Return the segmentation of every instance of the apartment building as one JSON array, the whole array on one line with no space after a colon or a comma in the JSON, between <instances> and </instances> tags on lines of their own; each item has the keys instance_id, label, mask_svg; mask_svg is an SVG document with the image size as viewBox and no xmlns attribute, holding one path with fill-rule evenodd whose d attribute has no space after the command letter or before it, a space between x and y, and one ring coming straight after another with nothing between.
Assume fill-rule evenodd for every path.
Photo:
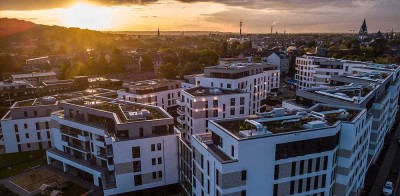
<instances>
[{"instance_id":1,"label":"apartment building","mask_svg":"<svg viewBox=\"0 0 400 196\"><path fill-rule=\"evenodd\" d=\"M308 110L296 112L278 108L270 112L243 118L235 118L219 120L210 120L209 125L210 133L197 134L190 137L193 148L192 158L193 169L191 182L184 182L182 187L190 194L197 195L332 195L354 195L358 194L364 183L367 159L368 137L371 125L371 119L365 109L358 109L322 104L317 104Z\"/></svg>"},{"instance_id":2,"label":"apartment building","mask_svg":"<svg viewBox=\"0 0 400 196\"><path fill-rule=\"evenodd\" d=\"M22 98L28 99L34 95L35 95L35 87L34 87L30 84L24 81L23 81L4 80L6 81L0 82L0 105L9 107L17 100L24 99Z\"/></svg>"},{"instance_id":3,"label":"apartment building","mask_svg":"<svg viewBox=\"0 0 400 196\"><path fill-rule=\"evenodd\" d=\"M182 90L181 86L181 82L176 80L158 79L153 79L155 80L150 80L134 82L127 83L123 84L123 90L118 90L118 98L122 100L130 101L134 102L162 107L166 110L169 108L177 106L176 100L180 98L180 91Z\"/></svg>"},{"instance_id":4,"label":"apartment building","mask_svg":"<svg viewBox=\"0 0 400 196\"><path fill-rule=\"evenodd\" d=\"M55 72L32 72L34 73L22 74L15 74L11 75L10 79L15 80L25 81L33 85L34 86L40 85L42 81L49 80L57 80Z\"/></svg>"},{"instance_id":5,"label":"apartment building","mask_svg":"<svg viewBox=\"0 0 400 196\"><path fill-rule=\"evenodd\" d=\"M190 140L189 136L194 134L208 132L208 121L214 119L218 119L242 116L248 116L251 111L249 107L250 99L250 93L239 90L228 90L216 88L200 87L194 87L196 88L186 89L181 91L181 98L177 101L179 106L176 112L180 115L177 119L178 123L177 129L182 133L183 138Z\"/></svg>"},{"instance_id":6,"label":"apartment building","mask_svg":"<svg viewBox=\"0 0 400 196\"><path fill-rule=\"evenodd\" d=\"M173 129L174 119L166 111L159 107L130 102L118 101L114 99L97 96L88 96L66 100L60 103L61 111L53 113L51 117L54 124L52 129L53 135L54 147L47 150L47 156L48 164L85 179L97 186L102 187L105 195L114 195L122 193L152 195L174 194L178 192L178 136Z\"/></svg>"},{"instance_id":7,"label":"apartment building","mask_svg":"<svg viewBox=\"0 0 400 196\"><path fill-rule=\"evenodd\" d=\"M275 52L273 53L267 57L263 58L264 61L266 61L271 64L278 65L279 65L279 67L281 74L286 75L288 74L289 70L290 62L290 58L287 52L283 51L279 52Z\"/></svg>"},{"instance_id":8,"label":"apartment building","mask_svg":"<svg viewBox=\"0 0 400 196\"><path fill-rule=\"evenodd\" d=\"M393 126L398 109L398 99L400 90L399 69L397 66L382 66L378 68L368 68L369 72L365 72L366 68L359 70L359 74L338 76L332 77L331 83L339 86L324 87L308 89L298 90L296 94L296 100L284 100L282 106L289 109L302 109L307 108L317 103L325 103L350 107L363 108L368 110L372 117L372 127L371 131L369 149L368 165L375 163L384 144L384 138L388 132Z\"/></svg>"},{"instance_id":9,"label":"apartment building","mask_svg":"<svg viewBox=\"0 0 400 196\"><path fill-rule=\"evenodd\" d=\"M236 89L245 91L250 93L250 102L249 107L251 111L250 113L254 114L257 112L262 112L264 108L264 101L270 92L277 92L279 88L280 75L279 66L265 63L233 63L231 64L227 64L208 67L204 68L204 74L186 77L186 82L182 83L182 87L189 88L195 86L199 86L232 90Z\"/></svg>"},{"instance_id":10,"label":"apartment building","mask_svg":"<svg viewBox=\"0 0 400 196\"><path fill-rule=\"evenodd\" d=\"M60 109L59 104L60 100L84 96L96 94L108 95L109 94L115 94L115 91L103 89L88 89L88 90L55 95L15 102L10 108L10 109L1 120L1 125L3 132L3 138L1 142L5 147L5 153L12 153L43 149L51 147L52 145L51 137L52 133L51 129L52 125L51 118L51 113Z\"/></svg>"},{"instance_id":11,"label":"apartment building","mask_svg":"<svg viewBox=\"0 0 400 196\"><path fill-rule=\"evenodd\" d=\"M311 88L320 86L329 85L331 81L331 77L334 76L346 74L352 74L355 67L365 67L373 64L371 63L357 61L345 60L330 58L310 56L304 56L296 58L296 71L295 78L297 81L297 89Z\"/></svg>"}]
</instances>

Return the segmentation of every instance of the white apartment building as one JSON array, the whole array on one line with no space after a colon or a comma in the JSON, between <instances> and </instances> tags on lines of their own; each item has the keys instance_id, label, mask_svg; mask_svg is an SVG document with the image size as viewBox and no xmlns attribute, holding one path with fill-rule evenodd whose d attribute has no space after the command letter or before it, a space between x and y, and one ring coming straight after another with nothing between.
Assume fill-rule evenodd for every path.
<instances>
[{"instance_id":1,"label":"white apartment building","mask_svg":"<svg viewBox=\"0 0 400 196\"><path fill-rule=\"evenodd\" d=\"M399 67L395 66L383 66L367 69L365 67L358 71L359 74L340 76L332 76L332 84L343 86L325 87L314 88L308 89L298 90L296 94L296 100L284 100L283 107L290 109L298 109L307 108L316 103L322 103L367 109L372 117L372 125L370 137L368 165L375 163L384 144L384 139L389 130L393 127L398 109L398 101L400 89ZM369 70L369 72L364 71Z\"/></svg>"},{"instance_id":2,"label":"white apartment building","mask_svg":"<svg viewBox=\"0 0 400 196\"><path fill-rule=\"evenodd\" d=\"M204 68L204 74L186 77L186 82L181 84L185 88L199 86L232 90L242 90L250 93L250 104L249 106L251 115L257 112L262 112L264 108L264 101L269 93L278 91L279 87L280 76L279 65L275 65L264 63L235 63L231 64L220 65Z\"/></svg>"},{"instance_id":3,"label":"white apartment building","mask_svg":"<svg viewBox=\"0 0 400 196\"><path fill-rule=\"evenodd\" d=\"M321 57L309 56L304 55L304 56L296 58L296 71L295 78L297 81L297 89L301 89L310 88L327 85L331 83L331 77L334 76L346 74L352 74L354 70L353 69L357 67L364 67L368 66L373 65L372 63L356 61L338 59Z\"/></svg>"},{"instance_id":4,"label":"white apartment building","mask_svg":"<svg viewBox=\"0 0 400 196\"><path fill-rule=\"evenodd\" d=\"M100 94L104 95L114 93L115 91L104 89L88 89L88 90L55 95L22 101L15 102L10 108L10 109L1 120L1 125L3 132L2 146L4 144L6 153L12 153L43 149L51 147L52 145L51 137L52 133L51 129L52 125L51 118L51 113L55 111L59 110L59 101L64 99L73 98L94 94Z\"/></svg>"},{"instance_id":5,"label":"white apartment building","mask_svg":"<svg viewBox=\"0 0 400 196\"><path fill-rule=\"evenodd\" d=\"M134 102L162 107L166 110L172 107L177 106L176 100L180 98L180 91L182 90L181 86L181 82L176 80L158 79L153 79L155 80L150 80L134 82L127 83L123 85L124 90L117 91L119 100L124 100Z\"/></svg>"},{"instance_id":6,"label":"white apartment building","mask_svg":"<svg viewBox=\"0 0 400 196\"><path fill-rule=\"evenodd\" d=\"M177 118L178 124L177 129L182 133L183 138L190 140L190 135L200 133L208 132L208 121L214 119L222 119L249 115L251 111L249 107L250 99L250 93L238 90L228 90L216 88L196 87L195 88L187 89L181 91L181 98L177 101L179 106L180 106L177 111L180 116Z\"/></svg>"},{"instance_id":7,"label":"white apartment building","mask_svg":"<svg viewBox=\"0 0 400 196\"><path fill-rule=\"evenodd\" d=\"M173 125L174 120L166 111L159 107L124 101L118 101L114 99L96 96L84 97L66 100L59 104L64 109L51 115L54 125L52 129L53 134L54 148L47 149L47 159L49 164L87 180L98 186L102 187L105 195L114 195L124 193L149 195L176 194L178 185L178 136L174 131Z\"/></svg>"},{"instance_id":8,"label":"white apartment building","mask_svg":"<svg viewBox=\"0 0 400 196\"><path fill-rule=\"evenodd\" d=\"M306 111L287 111L281 108L265 113L258 117L236 118L210 121L209 126L210 132L192 136L193 153L189 156L193 159L193 169L191 182L192 186L188 186L188 182L183 184L184 189L190 194L197 195L269 195L273 196L294 195L357 195L363 186L365 176L367 159L368 137L371 125L371 118L369 118L365 109L357 109L319 104Z\"/></svg>"}]
</instances>

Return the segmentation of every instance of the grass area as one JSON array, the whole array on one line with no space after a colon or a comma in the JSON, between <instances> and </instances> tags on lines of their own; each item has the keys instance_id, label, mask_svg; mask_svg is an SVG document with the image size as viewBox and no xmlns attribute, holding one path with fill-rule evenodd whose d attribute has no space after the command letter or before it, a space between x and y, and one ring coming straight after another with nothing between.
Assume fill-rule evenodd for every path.
<instances>
[{"instance_id":1,"label":"grass area","mask_svg":"<svg viewBox=\"0 0 400 196\"><path fill-rule=\"evenodd\" d=\"M13 176L22 172L29 167L33 167L39 165L44 165L46 164L45 151L47 150L40 150L36 151L33 151L16 153L6 154L1 154L0 157L0 179L3 179L8 177ZM9 170L8 167L12 167Z\"/></svg>"},{"instance_id":2,"label":"grass area","mask_svg":"<svg viewBox=\"0 0 400 196\"><path fill-rule=\"evenodd\" d=\"M18 178L12 180L13 183L16 184L29 192L35 191L35 190L39 189L42 184L46 184L50 185L53 183L57 182L61 183L64 181L65 183L65 179L62 177L46 169L40 168L26 174L18 177Z\"/></svg>"},{"instance_id":3,"label":"grass area","mask_svg":"<svg viewBox=\"0 0 400 196\"><path fill-rule=\"evenodd\" d=\"M67 187L62 190L65 196L66 195L80 195L88 191L87 189L80 186L70 181L68 181L67 186Z\"/></svg>"}]
</instances>

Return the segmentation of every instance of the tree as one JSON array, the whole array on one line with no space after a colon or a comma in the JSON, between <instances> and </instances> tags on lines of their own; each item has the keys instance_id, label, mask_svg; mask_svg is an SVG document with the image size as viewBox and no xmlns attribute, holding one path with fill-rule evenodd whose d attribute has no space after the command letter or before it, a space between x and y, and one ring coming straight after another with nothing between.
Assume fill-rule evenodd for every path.
<instances>
[{"instance_id":1,"label":"tree","mask_svg":"<svg viewBox=\"0 0 400 196\"><path fill-rule=\"evenodd\" d=\"M146 72L153 72L154 70L154 69L151 57L149 54L146 54L141 57L142 59L141 64L140 62L140 67L141 71Z\"/></svg>"},{"instance_id":2,"label":"tree","mask_svg":"<svg viewBox=\"0 0 400 196\"><path fill-rule=\"evenodd\" d=\"M111 54L111 64L109 68L109 72L112 73L121 73L125 71L125 62L120 50L118 49L114 49Z\"/></svg>"},{"instance_id":3,"label":"tree","mask_svg":"<svg viewBox=\"0 0 400 196\"><path fill-rule=\"evenodd\" d=\"M253 61L255 63L260 63L261 61L261 56L259 55L255 55Z\"/></svg>"},{"instance_id":4,"label":"tree","mask_svg":"<svg viewBox=\"0 0 400 196\"><path fill-rule=\"evenodd\" d=\"M15 72L20 71L20 66L18 62L16 61L14 57L7 53L7 54L0 55L0 77L4 76L3 75L3 73L10 72Z\"/></svg>"},{"instance_id":5,"label":"tree","mask_svg":"<svg viewBox=\"0 0 400 196\"><path fill-rule=\"evenodd\" d=\"M177 76L181 74L179 72L179 68L178 66L171 63L166 63L168 64L161 65L157 71L160 76L167 79L176 79Z\"/></svg>"},{"instance_id":6,"label":"tree","mask_svg":"<svg viewBox=\"0 0 400 196\"><path fill-rule=\"evenodd\" d=\"M209 50L203 50L198 53L199 59L199 63L204 67L217 65L218 64L219 56L215 51Z\"/></svg>"}]
</instances>

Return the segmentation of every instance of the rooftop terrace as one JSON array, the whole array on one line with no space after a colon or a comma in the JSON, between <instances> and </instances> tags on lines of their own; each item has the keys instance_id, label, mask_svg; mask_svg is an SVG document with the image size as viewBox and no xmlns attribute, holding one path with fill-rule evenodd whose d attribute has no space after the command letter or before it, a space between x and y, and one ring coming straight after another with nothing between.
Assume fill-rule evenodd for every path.
<instances>
[{"instance_id":1,"label":"rooftop terrace","mask_svg":"<svg viewBox=\"0 0 400 196\"><path fill-rule=\"evenodd\" d=\"M354 78L356 79L367 80L377 82L382 82L388 78L391 74L386 72L374 72L372 71L368 73L364 73L355 75L348 75L344 77Z\"/></svg>"},{"instance_id":2,"label":"rooftop terrace","mask_svg":"<svg viewBox=\"0 0 400 196\"><path fill-rule=\"evenodd\" d=\"M356 116L362 112L360 110L344 109L337 107L319 104L317 107L313 107L311 111L293 112L277 112L274 114L270 112L268 115L264 114L261 116L252 116L246 119L223 120L214 122L226 130L240 139L243 139L251 137L286 133L307 130L325 128L335 125L337 122L342 121L349 122L353 121Z\"/></svg>"},{"instance_id":3,"label":"rooftop terrace","mask_svg":"<svg viewBox=\"0 0 400 196\"><path fill-rule=\"evenodd\" d=\"M86 107L104 111L108 112L115 113L121 123L126 123L138 121L151 120L169 118L168 114L167 114L157 107L141 104L129 102L130 103L124 102L118 102L112 99L101 97L91 96L87 96L89 97L84 97L67 100L65 102Z\"/></svg>"},{"instance_id":4,"label":"rooftop terrace","mask_svg":"<svg viewBox=\"0 0 400 196\"><path fill-rule=\"evenodd\" d=\"M349 86L338 86L333 88L323 89L312 89L304 90L308 92L317 94L321 96L327 96L327 97L339 99L344 101L355 102L355 101L360 102L369 94L376 89L376 86L370 85L353 85Z\"/></svg>"},{"instance_id":5,"label":"rooftop terrace","mask_svg":"<svg viewBox=\"0 0 400 196\"><path fill-rule=\"evenodd\" d=\"M238 90L228 90L216 88L198 87L194 87L196 88L186 89L184 91L195 97L208 96L222 95L237 94L245 93L245 92Z\"/></svg>"},{"instance_id":6,"label":"rooftop terrace","mask_svg":"<svg viewBox=\"0 0 400 196\"><path fill-rule=\"evenodd\" d=\"M47 105L54 105L57 101L74 98L92 95L100 95L104 93L110 93L114 92L114 91L106 89L102 89L96 88L98 89L88 89L83 91L79 91L67 93L53 95L51 96L47 96L33 99L20 101L16 102L12 107L23 107Z\"/></svg>"}]
</instances>

